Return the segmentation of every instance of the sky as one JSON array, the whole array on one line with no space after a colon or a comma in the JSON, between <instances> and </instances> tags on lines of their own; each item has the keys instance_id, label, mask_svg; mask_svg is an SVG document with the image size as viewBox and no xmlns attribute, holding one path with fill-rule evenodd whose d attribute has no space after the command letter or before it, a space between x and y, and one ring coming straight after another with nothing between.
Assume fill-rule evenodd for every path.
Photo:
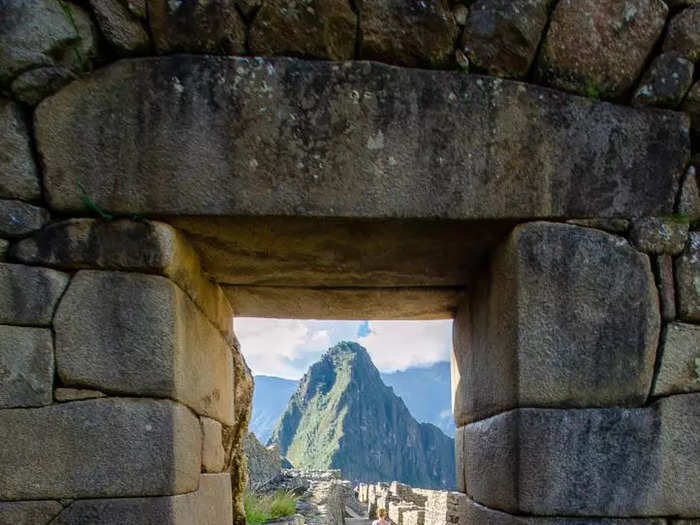
<instances>
[{"instance_id":1,"label":"sky","mask_svg":"<svg viewBox=\"0 0 700 525\"><path fill-rule=\"evenodd\" d=\"M449 360L452 337L452 320L428 321L333 321L245 318L236 318L234 322L235 332L241 344L242 352L249 366L255 375L271 375L291 379L299 379L306 371L328 348L341 341L356 341L367 349L375 365L381 372L391 372L417 366L430 366L436 362Z\"/></svg>"}]
</instances>

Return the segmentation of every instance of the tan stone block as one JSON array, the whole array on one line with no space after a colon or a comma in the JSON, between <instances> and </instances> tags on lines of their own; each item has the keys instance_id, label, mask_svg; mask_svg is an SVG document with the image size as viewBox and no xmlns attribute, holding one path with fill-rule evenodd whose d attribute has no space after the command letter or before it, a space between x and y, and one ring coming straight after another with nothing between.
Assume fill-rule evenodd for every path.
<instances>
[{"instance_id":1,"label":"tan stone block","mask_svg":"<svg viewBox=\"0 0 700 525\"><path fill-rule=\"evenodd\" d=\"M56 388L54 392L54 399L59 402L66 402L107 397L104 393L99 391L86 389L64 388Z\"/></svg>"},{"instance_id":2,"label":"tan stone block","mask_svg":"<svg viewBox=\"0 0 700 525\"><path fill-rule=\"evenodd\" d=\"M667 325L663 334L659 370L654 384L653 395L658 396L681 393L700 392L700 326L676 322Z\"/></svg>"},{"instance_id":3,"label":"tan stone block","mask_svg":"<svg viewBox=\"0 0 700 525\"><path fill-rule=\"evenodd\" d=\"M225 455L222 438L222 426L218 421L205 417L200 417L200 421L202 429L202 472L217 473L222 471L224 467Z\"/></svg>"}]
</instances>

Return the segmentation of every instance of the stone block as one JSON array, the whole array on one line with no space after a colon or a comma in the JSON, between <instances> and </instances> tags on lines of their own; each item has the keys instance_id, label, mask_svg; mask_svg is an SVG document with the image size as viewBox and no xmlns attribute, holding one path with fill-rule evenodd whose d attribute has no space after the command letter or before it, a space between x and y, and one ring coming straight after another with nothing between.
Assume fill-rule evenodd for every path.
<instances>
[{"instance_id":1,"label":"stone block","mask_svg":"<svg viewBox=\"0 0 700 525\"><path fill-rule=\"evenodd\" d=\"M681 110L688 114L691 119L691 135L694 141L700 142L700 81L696 81L690 89L681 106Z\"/></svg>"},{"instance_id":2,"label":"stone block","mask_svg":"<svg viewBox=\"0 0 700 525\"><path fill-rule=\"evenodd\" d=\"M62 511L63 507L58 501L19 501L17 502L0 502L0 525L48 525L52 520L56 516Z\"/></svg>"},{"instance_id":3,"label":"stone block","mask_svg":"<svg viewBox=\"0 0 700 525\"><path fill-rule=\"evenodd\" d=\"M147 0L147 10L151 36L158 53L162 54L179 52L236 55L245 54L245 25L237 11L233 0L209 0L205 2L171 2L167 0Z\"/></svg>"},{"instance_id":4,"label":"stone block","mask_svg":"<svg viewBox=\"0 0 700 525\"><path fill-rule=\"evenodd\" d=\"M49 66L32 69L21 74L13 81L10 87L14 98L31 106L35 106L45 98L56 92L76 78L74 74L67 68Z\"/></svg>"},{"instance_id":5,"label":"stone block","mask_svg":"<svg viewBox=\"0 0 700 525\"><path fill-rule=\"evenodd\" d=\"M678 206L678 213L687 216L690 222L691 226L697 225L700 220L700 191L697 180L697 168L691 164L687 170L681 187L681 191ZM698 82L698 103L700 112L700 82ZM698 123L693 125L700 128L700 114L698 115Z\"/></svg>"},{"instance_id":6,"label":"stone block","mask_svg":"<svg viewBox=\"0 0 700 525\"><path fill-rule=\"evenodd\" d=\"M0 262L2 262L6 260L8 250L9 250L10 243L9 241L4 239L0 239Z\"/></svg>"},{"instance_id":7,"label":"stone block","mask_svg":"<svg viewBox=\"0 0 700 525\"><path fill-rule=\"evenodd\" d=\"M223 337L194 304L172 281L160 276L119 272L107 272L83 270L75 275L57 310L54 322L57 371L64 385L85 387L102 391L143 396L172 398L185 404L201 415L208 416L228 425L234 424L234 384L231 352Z\"/></svg>"},{"instance_id":8,"label":"stone block","mask_svg":"<svg viewBox=\"0 0 700 525\"><path fill-rule=\"evenodd\" d=\"M351 8L351 3L343 0L266 0L253 20L250 29L249 45L252 53L257 56L268 56L279 55L338 60L349 60L354 58L357 29L357 16Z\"/></svg>"},{"instance_id":9,"label":"stone block","mask_svg":"<svg viewBox=\"0 0 700 525\"><path fill-rule=\"evenodd\" d=\"M565 222L575 225L607 231L613 233L623 234L627 232L629 228L629 220L617 218L585 218L581 219L570 219Z\"/></svg>"},{"instance_id":10,"label":"stone block","mask_svg":"<svg viewBox=\"0 0 700 525\"><path fill-rule=\"evenodd\" d=\"M49 221L49 213L46 209L17 200L0 200L0 235L9 238L14 238L24 236L42 228Z\"/></svg>"},{"instance_id":11,"label":"stone block","mask_svg":"<svg viewBox=\"0 0 700 525\"><path fill-rule=\"evenodd\" d=\"M222 426L218 421L205 417L201 417L200 421L202 428L202 468L203 472L216 473L220 472L224 469L225 453L222 438Z\"/></svg>"},{"instance_id":12,"label":"stone block","mask_svg":"<svg viewBox=\"0 0 700 525\"><path fill-rule=\"evenodd\" d=\"M13 249L13 257L19 261L73 270L89 268L161 274L176 282L229 340L232 336L232 323L233 311L222 291L217 285L203 276L199 256L181 232L162 222L121 220L107 222L90 219L71 219L53 224L29 238L21 240Z\"/></svg>"},{"instance_id":13,"label":"stone block","mask_svg":"<svg viewBox=\"0 0 700 525\"><path fill-rule=\"evenodd\" d=\"M700 322L700 232L691 232L685 250L675 261L675 273L677 289L678 315L681 320L693 322Z\"/></svg>"},{"instance_id":14,"label":"stone block","mask_svg":"<svg viewBox=\"0 0 700 525\"><path fill-rule=\"evenodd\" d=\"M458 32L456 23L452 14L447 7L447 3L439 0L428 0L418 6L413 6L397 0L378 0L371 2L363 2L361 6L360 23L361 36L359 58L366 60L373 60L395 65L411 67L425 67L444 68L450 65Z\"/></svg>"},{"instance_id":15,"label":"stone block","mask_svg":"<svg viewBox=\"0 0 700 525\"><path fill-rule=\"evenodd\" d=\"M123 56L148 52L150 47L150 39L139 19L132 14L125 1L101 0L90 0L90 5L103 35L118 55Z\"/></svg>"},{"instance_id":16,"label":"stone block","mask_svg":"<svg viewBox=\"0 0 700 525\"><path fill-rule=\"evenodd\" d=\"M663 49L664 53L674 53L685 58L690 61L695 61L700 60L700 5L683 10L674 16L668 25L668 29L663 44Z\"/></svg>"},{"instance_id":17,"label":"stone block","mask_svg":"<svg viewBox=\"0 0 700 525\"><path fill-rule=\"evenodd\" d=\"M454 324L452 371L453 411L458 426L519 406L568 407L634 406L644 404L650 389L660 328L658 297L648 257L632 248L624 239L596 230L555 223L529 223L517 227L495 253L488 267L458 311Z\"/></svg>"},{"instance_id":18,"label":"stone block","mask_svg":"<svg viewBox=\"0 0 700 525\"><path fill-rule=\"evenodd\" d=\"M487 71L491 75L515 78L521 78L527 75L535 57L542 34L547 24L551 0L479 0L471 4L470 13L460 40L460 46L472 64Z\"/></svg>"},{"instance_id":19,"label":"stone block","mask_svg":"<svg viewBox=\"0 0 700 525\"><path fill-rule=\"evenodd\" d=\"M655 58L650 67L645 73L633 97L633 105L647 105L659 107L674 108L679 106L693 82L694 64L690 60L680 57L673 53L664 53Z\"/></svg>"},{"instance_id":20,"label":"stone block","mask_svg":"<svg viewBox=\"0 0 700 525\"><path fill-rule=\"evenodd\" d=\"M616 97L628 91L641 73L648 56L663 30L668 9L664 3L656 0L632 0L622 3L617 0L565 0L557 3L538 59L537 74L542 81L557 88L592 97Z\"/></svg>"},{"instance_id":21,"label":"stone block","mask_svg":"<svg viewBox=\"0 0 700 525\"><path fill-rule=\"evenodd\" d=\"M52 333L50 329L0 325L0 408L33 407L47 405L52 402L54 371L54 359Z\"/></svg>"},{"instance_id":22,"label":"stone block","mask_svg":"<svg viewBox=\"0 0 700 525\"><path fill-rule=\"evenodd\" d=\"M67 286L70 278L67 274L49 269L16 264L0 263L0 324L50 326L56 305Z\"/></svg>"},{"instance_id":23,"label":"stone block","mask_svg":"<svg viewBox=\"0 0 700 525\"><path fill-rule=\"evenodd\" d=\"M9 100L0 98L0 172L2 176L0 180L0 198L30 200L38 200L41 196L41 190L38 172L33 156L27 119L22 113L18 105ZM2 62L0 58L0 78L2 75Z\"/></svg>"},{"instance_id":24,"label":"stone block","mask_svg":"<svg viewBox=\"0 0 700 525\"><path fill-rule=\"evenodd\" d=\"M694 392L700 392L700 326L681 323L670 323L665 327L663 336L659 370L654 385L653 392L654 396Z\"/></svg>"},{"instance_id":25,"label":"stone block","mask_svg":"<svg viewBox=\"0 0 700 525\"><path fill-rule=\"evenodd\" d=\"M190 492L197 489L201 464L201 430L197 418L185 406L166 400L104 398L29 409L0 410L0 464L4 473L0 478L0 500L116 497L170 495Z\"/></svg>"},{"instance_id":26,"label":"stone block","mask_svg":"<svg viewBox=\"0 0 700 525\"><path fill-rule=\"evenodd\" d=\"M664 321L670 321L676 319L676 306L675 285L673 271L673 258L669 255L660 255L654 259L655 267L655 272L657 279L657 286L659 294L661 314Z\"/></svg>"},{"instance_id":27,"label":"stone block","mask_svg":"<svg viewBox=\"0 0 700 525\"><path fill-rule=\"evenodd\" d=\"M695 497L700 489L700 463L693 460L700 448L700 436L696 431L700 422L700 394L687 394L664 398L648 407L632 409L619 408L573 410L517 409L459 428L464 481L460 482L472 498L482 504L511 513L538 516L578 516L645 517L668 516L690 517L700 515L700 501Z\"/></svg>"},{"instance_id":28,"label":"stone block","mask_svg":"<svg viewBox=\"0 0 700 525\"><path fill-rule=\"evenodd\" d=\"M81 187L102 210L168 216L271 216L371 218L512 219L516 217L629 217L671 214L689 154L688 117L676 112L650 112L578 98L531 85L451 71L433 71L354 61L341 66L332 62L199 56L179 56L120 61L69 85L37 108L35 114L37 146L45 166L44 183L52 211L84 211ZM276 132L280 129L296 129L302 144ZM119 126L104 126L104 114L119 114ZM469 132L475 121L485 123L481 133ZM427 129L441 129L440 135L426 141ZM386 25L392 22L379 16L377 24ZM269 174L275 174L275 185L269 185ZM304 93L305 103L299 105L299 93Z\"/></svg>"},{"instance_id":29,"label":"stone block","mask_svg":"<svg viewBox=\"0 0 700 525\"><path fill-rule=\"evenodd\" d=\"M642 251L654 254L661 254L676 255L683 251L688 235L689 223L686 217L648 217L636 219L631 222L630 237L634 245Z\"/></svg>"},{"instance_id":30,"label":"stone block","mask_svg":"<svg viewBox=\"0 0 700 525\"><path fill-rule=\"evenodd\" d=\"M64 388L56 388L54 392L54 397L57 402L66 402L107 397L104 393L99 391L86 389Z\"/></svg>"}]
</instances>

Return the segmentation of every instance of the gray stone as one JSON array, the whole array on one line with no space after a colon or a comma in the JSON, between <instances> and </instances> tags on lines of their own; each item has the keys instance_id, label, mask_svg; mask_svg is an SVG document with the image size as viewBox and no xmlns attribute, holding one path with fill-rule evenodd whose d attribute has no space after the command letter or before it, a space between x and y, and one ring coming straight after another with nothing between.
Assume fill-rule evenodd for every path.
<instances>
[{"instance_id":1,"label":"gray stone","mask_svg":"<svg viewBox=\"0 0 700 525\"><path fill-rule=\"evenodd\" d=\"M54 359L52 335L49 329L0 325L0 408L33 407L47 405L52 402L54 371Z\"/></svg>"},{"instance_id":2,"label":"gray stone","mask_svg":"<svg viewBox=\"0 0 700 525\"><path fill-rule=\"evenodd\" d=\"M261 488L281 474L282 459L280 453L279 446L267 447L263 446L252 432L247 432L244 441L244 451L246 459L246 464L248 476L248 489L254 491Z\"/></svg>"},{"instance_id":3,"label":"gray stone","mask_svg":"<svg viewBox=\"0 0 700 525\"><path fill-rule=\"evenodd\" d=\"M668 216L670 217L647 217L636 219L631 222L630 235L633 244L639 249L645 252L659 255L663 254L676 255L683 251L688 235L689 224L687 217Z\"/></svg>"},{"instance_id":4,"label":"gray stone","mask_svg":"<svg viewBox=\"0 0 700 525\"><path fill-rule=\"evenodd\" d=\"M160 497L76 500L53 521L50 525L94 525L98 519L101 525L231 525L231 490L230 479L227 474L216 475L204 474L200 476L199 487L196 492L176 496Z\"/></svg>"},{"instance_id":5,"label":"gray stone","mask_svg":"<svg viewBox=\"0 0 700 525\"><path fill-rule=\"evenodd\" d=\"M70 278L64 273L44 268L33 267L15 264L0 263L0 324L49 326L57 303L67 286Z\"/></svg>"},{"instance_id":6,"label":"gray stone","mask_svg":"<svg viewBox=\"0 0 700 525\"><path fill-rule=\"evenodd\" d=\"M172 398L185 404L199 414L208 416L230 425L234 423L233 376L231 352L222 336L179 288L169 280L161 276L114 272L81 271L76 274L58 307L54 321L56 362L57 372L64 385L75 385L107 392L144 396Z\"/></svg>"},{"instance_id":7,"label":"gray stone","mask_svg":"<svg viewBox=\"0 0 700 525\"><path fill-rule=\"evenodd\" d=\"M200 421L202 429L202 468L203 472L216 473L220 472L224 469L225 455L222 438L222 426L218 421L205 417L201 417Z\"/></svg>"},{"instance_id":8,"label":"gray stone","mask_svg":"<svg viewBox=\"0 0 700 525\"><path fill-rule=\"evenodd\" d=\"M59 2L51 0L1 0L0 7L4 17L0 21L0 84L9 83L14 77L27 70L39 67L61 65L73 70L82 70L97 53L94 29L89 16L82 8L71 2Z\"/></svg>"},{"instance_id":9,"label":"gray stone","mask_svg":"<svg viewBox=\"0 0 700 525\"><path fill-rule=\"evenodd\" d=\"M49 220L49 213L46 209L17 200L0 200L0 235L9 238L15 238L27 235L42 228Z\"/></svg>"},{"instance_id":10,"label":"gray stone","mask_svg":"<svg viewBox=\"0 0 700 525\"><path fill-rule=\"evenodd\" d=\"M0 239L0 262L5 261L10 244L8 240L2 239Z\"/></svg>"},{"instance_id":11,"label":"gray stone","mask_svg":"<svg viewBox=\"0 0 700 525\"><path fill-rule=\"evenodd\" d=\"M680 109L690 115L691 121L691 135L694 141L700 142L700 81L698 81L693 84L685 98Z\"/></svg>"},{"instance_id":12,"label":"gray stone","mask_svg":"<svg viewBox=\"0 0 700 525\"><path fill-rule=\"evenodd\" d=\"M47 525L63 508L59 502L55 501L18 501L16 502L0 502L0 525Z\"/></svg>"},{"instance_id":13,"label":"gray stone","mask_svg":"<svg viewBox=\"0 0 700 525\"><path fill-rule=\"evenodd\" d=\"M551 0L479 0L471 5L470 14L460 40L460 45L472 64L487 71L491 75L515 78L521 78L527 75L534 60L542 34L547 24Z\"/></svg>"},{"instance_id":14,"label":"gray stone","mask_svg":"<svg viewBox=\"0 0 700 525\"><path fill-rule=\"evenodd\" d=\"M378 0L361 3L360 28L361 34L359 58L410 67L444 68L450 66L458 33L458 29L452 14L443 0L427 0L414 4L398 0Z\"/></svg>"},{"instance_id":15,"label":"gray stone","mask_svg":"<svg viewBox=\"0 0 700 525\"><path fill-rule=\"evenodd\" d=\"M453 413L458 426L519 406L566 407L636 406L645 403L651 385L660 326L658 298L648 257L634 250L624 239L592 229L553 223L530 223L517 227L495 253L488 267L458 311L453 327Z\"/></svg>"},{"instance_id":16,"label":"gray stone","mask_svg":"<svg viewBox=\"0 0 700 525\"><path fill-rule=\"evenodd\" d=\"M661 255L655 258L655 273L657 280L657 286L659 294L661 314L664 321L670 321L676 318L676 307L675 284L673 272L673 260L671 256L667 255Z\"/></svg>"},{"instance_id":17,"label":"gray stone","mask_svg":"<svg viewBox=\"0 0 700 525\"><path fill-rule=\"evenodd\" d=\"M253 20L250 30L249 43L252 54L259 56L283 55L338 60L348 60L354 58L357 29L357 16L351 8L350 2L342 0L266 0Z\"/></svg>"},{"instance_id":18,"label":"gray stone","mask_svg":"<svg viewBox=\"0 0 700 525\"><path fill-rule=\"evenodd\" d=\"M23 262L73 270L88 268L162 274L177 283L227 338L232 337L232 324L233 310L219 287L204 276L198 255L183 234L164 222L120 220L106 222L89 219L70 219L50 226L30 238L18 242L13 249L13 258Z\"/></svg>"},{"instance_id":19,"label":"gray stone","mask_svg":"<svg viewBox=\"0 0 700 525\"><path fill-rule=\"evenodd\" d=\"M677 288L678 316L682 320L693 322L700 322L700 232L691 232L689 236L689 240L685 250L675 261L675 272Z\"/></svg>"},{"instance_id":20,"label":"gray stone","mask_svg":"<svg viewBox=\"0 0 700 525\"><path fill-rule=\"evenodd\" d=\"M700 6L694 6L683 10L672 18L669 24L666 36L663 43L663 49L664 53L674 53L691 61L695 61L700 60Z\"/></svg>"},{"instance_id":21,"label":"gray stone","mask_svg":"<svg viewBox=\"0 0 700 525\"><path fill-rule=\"evenodd\" d=\"M174 2L167 0L147 0L147 9L151 35L157 52L162 54L177 52L235 55L245 54L245 26L236 9L234 0L209 0L205 2Z\"/></svg>"},{"instance_id":22,"label":"gray stone","mask_svg":"<svg viewBox=\"0 0 700 525\"><path fill-rule=\"evenodd\" d=\"M121 0L90 0L90 4L102 33L116 53L122 56L147 52L150 47L150 38L138 18L135 18L126 3Z\"/></svg>"},{"instance_id":23,"label":"gray stone","mask_svg":"<svg viewBox=\"0 0 700 525\"><path fill-rule=\"evenodd\" d=\"M458 26L464 26L466 23L469 16L469 9L466 5L458 4L453 7L452 11L454 19Z\"/></svg>"},{"instance_id":24,"label":"gray stone","mask_svg":"<svg viewBox=\"0 0 700 525\"><path fill-rule=\"evenodd\" d=\"M604 230L613 233L625 234L629 228L629 220L617 218L600 219L594 218L589 219L570 219L565 222L571 224L591 228Z\"/></svg>"},{"instance_id":25,"label":"gray stone","mask_svg":"<svg viewBox=\"0 0 700 525\"><path fill-rule=\"evenodd\" d=\"M32 151L27 121L19 108L15 103L0 98L0 174L0 198L35 200L41 198L41 192L39 178Z\"/></svg>"},{"instance_id":26,"label":"gray stone","mask_svg":"<svg viewBox=\"0 0 700 525\"><path fill-rule=\"evenodd\" d=\"M665 328L662 341L661 357L658 375L654 384L653 392L654 396L694 392L700 392L700 327L683 323L670 323Z\"/></svg>"},{"instance_id":27,"label":"gray stone","mask_svg":"<svg viewBox=\"0 0 700 525\"><path fill-rule=\"evenodd\" d=\"M582 99L519 83L448 72L396 68L356 62L341 66L330 62L186 56L157 59L121 61L68 86L39 106L35 114L37 143L46 168L44 180L51 209L76 212L84 210L82 188L102 210L157 215L356 217L360 218L452 218L456 219L583 216L604 217L670 214L688 156L688 120L676 112L646 112ZM104 114L118 114L120 126L104 126ZM439 140L426 139L425 129L441 129ZM475 121L485 123L478 133L469 130ZM305 93L305 104L299 104L299 93Z\"/></svg>"},{"instance_id":28,"label":"gray stone","mask_svg":"<svg viewBox=\"0 0 700 525\"><path fill-rule=\"evenodd\" d=\"M575 410L517 409L459 428L457 441L463 463L463 479L458 479L458 487L482 504L514 514L554 516L614 516L618 517L695 516L700 515L700 502L695 496L700 489L700 463L692 460L700 448L700 436L695 430L700 424L700 393L663 398L649 407L633 409L616 408Z\"/></svg>"},{"instance_id":29,"label":"gray stone","mask_svg":"<svg viewBox=\"0 0 700 525\"><path fill-rule=\"evenodd\" d=\"M650 67L645 73L634 95L632 103L636 105L646 105L670 108L675 108L679 106L693 82L694 63L673 53L665 53L655 58Z\"/></svg>"},{"instance_id":30,"label":"gray stone","mask_svg":"<svg viewBox=\"0 0 700 525\"><path fill-rule=\"evenodd\" d=\"M74 74L68 69L63 67L41 67L24 72L16 77L10 87L14 98L32 106L37 105L41 100L54 93L70 82L75 78Z\"/></svg>"},{"instance_id":31,"label":"gray stone","mask_svg":"<svg viewBox=\"0 0 700 525\"><path fill-rule=\"evenodd\" d=\"M697 180L696 167L692 165L687 170L681 187L681 191L678 206L678 213L683 216L687 216L691 225L697 224L700 219L700 193Z\"/></svg>"},{"instance_id":32,"label":"gray stone","mask_svg":"<svg viewBox=\"0 0 700 525\"><path fill-rule=\"evenodd\" d=\"M595 98L599 97L610 98L620 96L630 89L641 73L647 58L663 30L668 9L664 3L656 0L630 0L623 2L616 0L564 0L557 3L538 60L537 72L540 80L554 87Z\"/></svg>"},{"instance_id":33,"label":"gray stone","mask_svg":"<svg viewBox=\"0 0 700 525\"><path fill-rule=\"evenodd\" d=\"M0 410L0 462L3 466L3 475L0 479L0 497L9 500L28 499L118 497L180 494L196 490L199 482L201 443L201 430L197 418L184 406L165 400L104 398L49 406L41 408Z\"/></svg>"},{"instance_id":34,"label":"gray stone","mask_svg":"<svg viewBox=\"0 0 700 525\"><path fill-rule=\"evenodd\" d=\"M57 402L67 402L80 400L101 398L106 397L104 393L99 391L86 389L64 388L56 388L54 392L54 397Z\"/></svg>"}]
</instances>

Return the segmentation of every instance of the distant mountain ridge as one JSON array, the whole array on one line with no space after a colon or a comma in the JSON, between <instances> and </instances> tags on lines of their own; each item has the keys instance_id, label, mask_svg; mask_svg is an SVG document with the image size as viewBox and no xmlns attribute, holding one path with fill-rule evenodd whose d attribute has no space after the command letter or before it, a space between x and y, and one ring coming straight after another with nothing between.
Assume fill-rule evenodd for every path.
<instances>
[{"instance_id":1,"label":"distant mountain ridge","mask_svg":"<svg viewBox=\"0 0 700 525\"><path fill-rule=\"evenodd\" d=\"M411 415L405 404L382 380L367 351L357 343L342 342L327 351L305 374L272 432L270 442L279 445L281 454L287 457L296 468L341 469L344 478L354 481L385 481L398 480L417 487L451 489L455 483L454 440L443 434L434 424L418 423Z\"/></svg>"},{"instance_id":2,"label":"distant mountain ridge","mask_svg":"<svg viewBox=\"0 0 700 525\"><path fill-rule=\"evenodd\" d=\"M273 376L257 375L254 379L254 387L251 420L249 424L249 431L253 432L262 444L267 444L275 424L286 408L288 402L298 386L298 381L281 378Z\"/></svg>"}]
</instances>

